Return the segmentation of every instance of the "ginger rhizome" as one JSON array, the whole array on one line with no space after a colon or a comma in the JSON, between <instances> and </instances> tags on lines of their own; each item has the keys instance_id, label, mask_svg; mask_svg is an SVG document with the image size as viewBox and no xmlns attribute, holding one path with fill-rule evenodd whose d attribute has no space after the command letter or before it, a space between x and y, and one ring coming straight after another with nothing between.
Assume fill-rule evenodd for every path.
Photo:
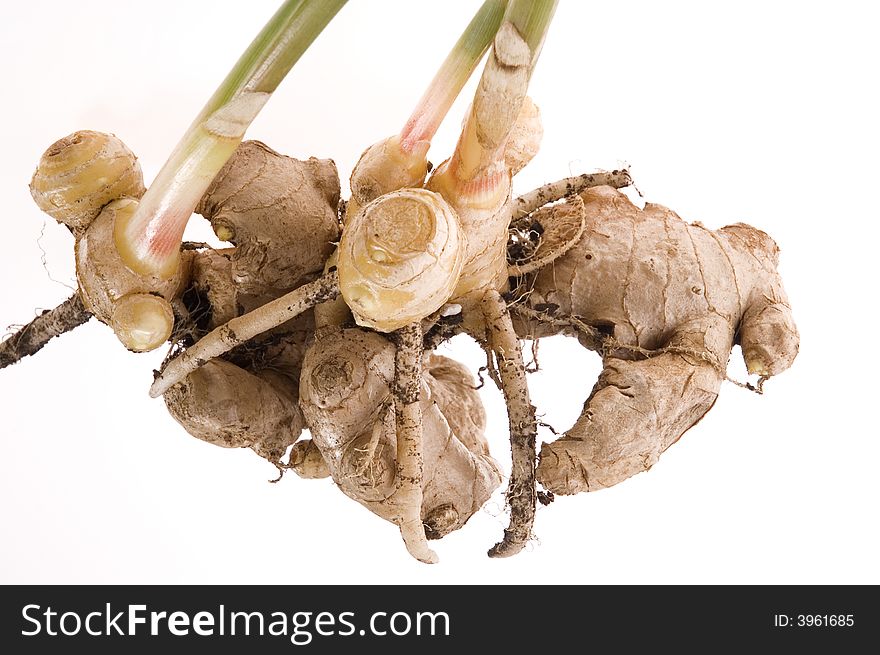
<instances>
[{"instance_id":1,"label":"ginger rhizome","mask_svg":"<svg viewBox=\"0 0 880 655\"><path fill-rule=\"evenodd\" d=\"M170 343L171 351L149 390L190 435L216 446L251 449L283 472L293 470L301 479L330 479L344 494L397 527L410 555L427 563L439 560L429 543L463 527L502 484L506 457L493 458L485 432L486 417L471 370L432 351L455 334L467 334L486 350L489 373L507 404L511 458L505 496L511 520L490 556L513 556L532 538L537 500L609 487L653 466L662 452L705 415L717 398L733 346L740 344L748 371L763 381L789 368L798 351L798 335L777 268L779 249L768 235L743 223L712 230L652 203L638 209L620 189L632 185L627 170L571 176L513 198L513 177L536 155L543 132L539 110L526 93L556 2L484 1L400 132L367 148L351 172L351 197L344 202L333 160L289 158L256 141L239 141L263 100L301 52L281 45L298 7L312 12L302 47L343 3L321 10L310 0L289 0L267 28L263 48L213 100L185 139L205 139L207 158L193 179L183 177L179 150L146 193L135 155L115 136L83 131L63 138L45 152L30 187L38 206L68 227L74 237L78 293L0 344L0 367L14 363L93 316L110 326L126 348L139 353ZM521 341L567 334L602 356L603 370L574 426L538 449L536 411L530 397ZM427 157L433 136L464 84L487 51L487 60L454 151L430 175ZM195 210L229 247L181 244L182 229ZM283 62L247 69L274 48ZM161 253L141 237L161 234Z\"/></svg>"},{"instance_id":2,"label":"ginger rhizome","mask_svg":"<svg viewBox=\"0 0 880 655\"><path fill-rule=\"evenodd\" d=\"M583 232L575 244L559 258L520 279L523 302L512 307L522 337L538 338L557 333L571 333L585 346L602 353L604 369L578 420L562 437L541 447L538 481L552 493L569 494L606 488L652 466L661 454L712 407L716 399L734 343L740 344L749 372L768 378L789 368L798 351L798 335L777 268L778 248L768 235L746 224L735 224L713 231L698 223L689 225L667 208L649 203L640 210L623 194L606 186L582 191Z\"/></svg>"}]
</instances>

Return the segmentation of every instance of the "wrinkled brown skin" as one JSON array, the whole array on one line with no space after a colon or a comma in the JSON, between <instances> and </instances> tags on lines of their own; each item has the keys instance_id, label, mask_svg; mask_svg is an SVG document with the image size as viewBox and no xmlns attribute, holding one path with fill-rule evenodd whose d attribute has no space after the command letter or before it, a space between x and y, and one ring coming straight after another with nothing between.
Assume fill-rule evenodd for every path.
<instances>
[{"instance_id":1,"label":"wrinkled brown skin","mask_svg":"<svg viewBox=\"0 0 880 655\"><path fill-rule=\"evenodd\" d=\"M288 447L296 441L305 425L298 405L300 368L308 340L314 332L313 313L308 312L265 334L246 348L233 350L222 359L213 360L191 374L181 383L173 387L163 396L170 413L191 435L210 443L227 447L248 447L274 464L279 465ZM193 253L188 312L195 325L190 326L190 337L195 340L231 319L273 299L270 295L260 297L240 293L232 277L232 250L208 250Z\"/></svg>"},{"instance_id":2,"label":"wrinkled brown skin","mask_svg":"<svg viewBox=\"0 0 880 655\"><path fill-rule=\"evenodd\" d=\"M233 277L240 293L278 297L280 291L288 291L299 285L303 276L322 269L340 235L337 211L340 195L339 181L336 167L332 160L311 158L304 161L281 155L259 141L244 141L220 171L195 210L209 220L218 236L227 236L236 247L231 259Z\"/></svg>"},{"instance_id":3,"label":"wrinkled brown skin","mask_svg":"<svg viewBox=\"0 0 880 655\"><path fill-rule=\"evenodd\" d=\"M233 248L219 250L207 249L195 252L192 259L192 269L189 292L193 295L188 308L191 316L198 324L199 332L194 336L194 340L243 313L243 308L240 303L238 290L232 277L232 264Z\"/></svg>"},{"instance_id":4,"label":"wrinkled brown skin","mask_svg":"<svg viewBox=\"0 0 880 655\"><path fill-rule=\"evenodd\" d=\"M300 403L315 442L323 454L333 479L344 493L385 519L395 522L400 518L392 497L397 487L396 476L394 413L391 409L395 346L383 336L357 328L345 329L327 327L319 330L315 342L306 355L300 384ZM444 357L429 355L425 357L420 405L423 423L422 446L423 463L422 518L428 538L439 538L460 527L482 506L501 482L498 466L490 456L484 436L485 415L470 373L461 364Z\"/></svg>"},{"instance_id":5,"label":"wrinkled brown skin","mask_svg":"<svg viewBox=\"0 0 880 655\"><path fill-rule=\"evenodd\" d=\"M766 233L741 223L710 231L699 223L689 224L665 207L649 204L641 211L621 193L607 186L583 191L587 227L576 246L536 274L527 306L552 313L553 317L575 317L613 337L619 344L653 350L667 348L671 351L648 358L619 346L604 355L604 369L574 426L558 440L542 446L537 479L548 490L560 495L607 488L654 465L659 456L714 405L733 344L740 343L750 370L769 377L789 368L798 351L798 335L778 271L778 247ZM547 321L519 320L519 336L545 336L566 330ZM677 348L704 353L704 358L673 351ZM595 348L597 344L579 334L584 345Z\"/></svg>"},{"instance_id":6,"label":"wrinkled brown skin","mask_svg":"<svg viewBox=\"0 0 880 655\"><path fill-rule=\"evenodd\" d=\"M192 318L199 323L194 340L237 317L265 304L283 294L276 294L260 296L243 293L233 277L233 265L234 249L219 250L207 249L195 253L192 257L190 287L191 297L188 310ZM261 358L275 365L285 364L290 357L294 357L297 368L305 352L305 343L314 331L313 313L309 311L260 336L255 341L260 344ZM285 351L284 362L273 361L280 349ZM315 245L305 236L301 241L304 247ZM242 356L242 352L234 351L228 355L232 359ZM300 376L298 367L295 372L295 377ZM297 353L287 352L294 348Z\"/></svg>"},{"instance_id":7,"label":"wrinkled brown skin","mask_svg":"<svg viewBox=\"0 0 880 655\"><path fill-rule=\"evenodd\" d=\"M259 455L274 463L280 461L289 446L297 440L303 428L303 419L296 402L297 387L279 373L264 371L255 374L222 359L215 359L196 370L183 381L170 389L164 396L168 411L190 434L209 443L228 448L250 447Z\"/></svg>"},{"instance_id":8,"label":"wrinkled brown skin","mask_svg":"<svg viewBox=\"0 0 880 655\"><path fill-rule=\"evenodd\" d=\"M338 237L337 206L339 199L339 182L333 161L313 159L302 161L283 156L257 141L243 142L209 188L197 209L217 227L233 230L236 247L222 250L207 249L194 253L186 305L190 319L187 331L194 342L211 330L278 297L320 273ZM308 340L314 332L314 314L310 311L266 333L253 342L194 372L164 395L169 411L191 435L217 445L250 448L276 465L288 446L296 441L305 425L298 405L300 369ZM319 478L320 464L309 460L306 473Z\"/></svg>"}]
</instances>

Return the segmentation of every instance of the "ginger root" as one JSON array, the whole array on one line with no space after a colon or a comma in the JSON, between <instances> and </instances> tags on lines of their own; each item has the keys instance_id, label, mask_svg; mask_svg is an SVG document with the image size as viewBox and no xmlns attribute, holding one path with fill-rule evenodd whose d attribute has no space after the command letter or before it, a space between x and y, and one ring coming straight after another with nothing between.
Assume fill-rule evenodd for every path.
<instances>
[{"instance_id":1,"label":"ginger root","mask_svg":"<svg viewBox=\"0 0 880 655\"><path fill-rule=\"evenodd\" d=\"M286 292L320 272L338 234L337 210L339 183L333 161L314 159L302 161L278 154L260 142L244 141L206 192L198 208L209 219L218 235L236 243L236 247L223 250L204 249L193 254L189 287L181 296L189 317L187 330L193 343L255 308L276 305ZM187 370L181 382L153 393L163 396L171 414L190 434L210 443L228 447L248 447L281 469L291 467L305 477L321 477L322 463L313 454L300 453L286 465L283 460L289 447L297 441L305 425L298 403L300 369L307 343L314 331L313 314L308 311L266 332L256 341L214 360L207 354L202 366ZM243 344L251 336L223 333ZM185 364L193 359L177 358L176 364ZM193 356L198 349L190 349L183 354Z\"/></svg>"},{"instance_id":2,"label":"ginger root","mask_svg":"<svg viewBox=\"0 0 880 655\"><path fill-rule=\"evenodd\" d=\"M164 396L165 403L172 416L193 436L222 447L250 447L259 455L273 462L280 462L289 447L297 440L303 427L303 419L297 404L297 386L282 375L271 371L252 373L228 361L216 359L190 374L183 382L171 388Z\"/></svg>"},{"instance_id":3,"label":"ginger root","mask_svg":"<svg viewBox=\"0 0 880 655\"><path fill-rule=\"evenodd\" d=\"M139 275L127 267L121 259L117 245L118 227L133 214L144 191L141 169L134 154L116 136L92 131L80 131L58 140L48 148L41 158L30 185L31 194L39 207L70 229L74 236L78 292L85 310L110 326L126 348L136 352L152 350L166 342L172 334L175 318L171 303L181 291L187 275L187 259L177 274L168 279Z\"/></svg>"},{"instance_id":4,"label":"ginger root","mask_svg":"<svg viewBox=\"0 0 880 655\"><path fill-rule=\"evenodd\" d=\"M611 187L597 187L582 192L585 228L577 244L533 275L520 280L526 303L513 308L520 336L541 337L563 332L575 334L584 346L601 351L605 367L577 422L561 438L541 448L537 480L552 493L569 494L606 488L651 467L661 454L708 411L716 400L733 344L741 344L749 371L768 378L789 368L798 351L798 334L777 268L778 247L763 231L741 223L711 231L699 223L688 224L667 208L649 203L641 210Z\"/></svg>"},{"instance_id":5,"label":"ginger root","mask_svg":"<svg viewBox=\"0 0 880 655\"><path fill-rule=\"evenodd\" d=\"M317 332L315 343L305 356L300 388L301 406L314 441L323 454L333 479L344 493L385 519L398 522L401 508L394 500L399 481L397 475L395 414L392 410L395 346L383 336L357 328L340 329L329 327ZM428 538L439 538L460 527L481 507L500 483L499 468L490 455L484 435L485 415L469 371L454 360L428 354L424 362L420 404L422 419L422 455L423 459L421 516Z\"/></svg>"},{"instance_id":6,"label":"ginger root","mask_svg":"<svg viewBox=\"0 0 880 655\"><path fill-rule=\"evenodd\" d=\"M463 526L502 482L485 437L485 415L469 371L458 363L429 352L443 338L461 329L472 333L495 358L490 371L504 393L509 409L513 469L507 492L512 521L492 556L516 554L530 538L538 481L549 493L568 494L608 487L652 466L662 452L703 416L715 401L733 344L740 343L750 372L769 378L789 367L797 353L797 331L776 269L778 248L765 233L740 223L711 232L699 224L688 225L669 210L650 203L641 211L614 187L630 183L626 172L585 175L550 184L498 207L480 208L473 197L450 195L469 220L493 211L488 226L512 224L502 269L493 246L466 260L475 281L462 296L447 290L449 301L464 301L458 309L431 302L432 315L389 335L354 325L354 315L319 306L338 293L336 258L314 256L330 250L335 229L334 186L324 164L285 163L301 173L321 229L287 239L280 274L264 275L265 257L241 256L239 248L186 251L180 277L152 282L121 266L112 243L116 213L127 211L136 199L114 199L77 236L76 254L84 308L72 301L31 324L36 333L51 336L82 320L87 308L111 324L130 301L142 298L174 307L175 342L190 347L169 362L162 376L178 366L183 379L159 390L172 414L190 434L217 446L250 448L282 470L292 469L304 478L331 477L341 490L374 513L399 525L410 553L424 561L437 561L423 539L437 539ZM560 333L571 334L603 355L604 369L576 424L558 440L543 445L535 467L535 422L517 338L538 338ZM218 190L240 189L220 198L205 197L200 205L221 225L233 225L248 243L273 242L272 213L239 212L225 198L268 198L287 191L251 170L268 166L264 157L282 157L259 145L256 159L244 144L242 159L233 158ZM431 330L421 362L401 371L397 339L421 326ZM305 426L313 438L298 440ZM372 202L405 194L395 191Z\"/></svg>"},{"instance_id":7,"label":"ginger root","mask_svg":"<svg viewBox=\"0 0 880 655\"><path fill-rule=\"evenodd\" d=\"M345 494L398 527L409 552L424 563L438 561L428 542L462 527L502 483L499 467L487 449L485 414L469 370L458 363L430 352L446 338L463 331L486 349L489 373L506 400L512 465L506 495L511 521L490 556L513 556L530 540L538 498L537 483L556 495L606 488L652 466L663 452L710 409L718 393L733 345L741 344L748 371L765 379L788 368L797 354L798 334L776 267L778 250L767 234L741 223L711 231L655 204L639 209L616 189L632 183L626 170L569 177L512 200L512 177L536 155L542 134L540 113L525 93L556 2L486 3L471 25L491 26L492 48L454 152L427 179L429 142L466 76L459 71L475 65L488 45L489 32L473 40L470 54L438 76L401 133L367 148L351 174L352 197L342 212L336 165L330 160L295 160L251 140L192 180L158 179L142 204L143 182L135 156L115 136L78 132L49 147L30 186L36 203L74 234L79 293L0 345L0 367L13 363L93 315L110 326L129 350L147 351L170 341L173 348L150 390L190 434L216 446L249 448L279 468L312 479L330 477ZM519 340L566 333L602 355L604 368L576 423L560 438L537 449L537 413L531 402ZM212 114L205 126L235 130L234 141L269 95L261 91ZM196 210L210 221L217 237L235 246L218 251L203 245L180 249L180 234L206 184ZM164 193L186 198L173 212L158 212Z\"/></svg>"},{"instance_id":8,"label":"ginger root","mask_svg":"<svg viewBox=\"0 0 880 655\"><path fill-rule=\"evenodd\" d=\"M512 519L502 541L489 552L496 557L518 553L530 538L536 503L535 472L537 423L525 379L525 371L511 317L501 294L508 289L508 232L511 216L522 203L510 203L511 171L524 165L537 149L527 125L540 122L536 111L521 111L532 66L537 56L537 32L526 39L511 22L503 22L453 156L438 168L424 189L388 189L401 181L399 157L386 146L371 149L352 174L353 187L371 191L347 209L340 250L326 264L324 276L217 328L184 353L171 360L154 383L150 394L159 395L195 368L315 306L317 338L306 355L301 386L301 401L306 421L335 481L351 496L398 525L410 554L425 562L437 560L426 544L425 520L418 522L430 495L430 443L449 431L430 423L436 418L418 400L425 371L414 362L414 335L444 316L460 315L460 328L485 345L501 371L495 378L507 400L513 467L507 495ZM367 347L357 332L346 332L351 320L364 327L393 333L397 348L393 369L377 364L378 341ZM566 190L571 192L616 178L609 176L584 176ZM472 477L465 457L458 466L449 458L445 468ZM341 444L353 444L355 454L367 452L367 464L339 450ZM325 353L323 338L341 341L340 352ZM442 512L450 517L463 501L453 497ZM372 182L360 188L354 182L364 173ZM336 394L344 395L344 405L331 402ZM378 175L384 160L390 175ZM621 185L630 182L627 175L618 175ZM321 301L333 301L331 308L317 306ZM412 202L424 196L433 202ZM394 402L386 401L391 388ZM423 213L433 211L433 221Z\"/></svg>"},{"instance_id":9,"label":"ginger root","mask_svg":"<svg viewBox=\"0 0 880 655\"><path fill-rule=\"evenodd\" d=\"M442 197L424 189L403 189L385 194L368 204L347 222L338 252L338 266L341 293L358 324L386 332L395 330L426 317L441 307L451 296L462 268L466 240L457 216Z\"/></svg>"},{"instance_id":10,"label":"ginger root","mask_svg":"<svg viewBox=\"0 0 880 655\"><path fill-rule=\"evenodd\" d=\"M241 293L276 297L298 285L306 275L320 271L333 250L340 233L337 215L340 192L338 175L333 160L311 158L304 161L281 155L259 141L244 141L218 173L195 210L209 220L218 238L236 245L232 258L232 274Z\"/></svg>"}]
</instances>

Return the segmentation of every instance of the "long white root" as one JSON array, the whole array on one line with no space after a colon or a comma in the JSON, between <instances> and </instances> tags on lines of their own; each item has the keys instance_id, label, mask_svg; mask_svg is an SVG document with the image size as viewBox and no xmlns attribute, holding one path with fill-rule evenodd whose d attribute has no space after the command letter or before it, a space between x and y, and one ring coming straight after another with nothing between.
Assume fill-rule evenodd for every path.
<instances>
[{"instance_id":1,"label":"long white root","mask_svg":"<svg viewBox=\"0 0 880 655\"><path fill-rule=\"evenodd\" d=\"M519 343L505 301L498 292L490 292L484 297L482 305L487 327L488 341L496 359L508 412L512 462L511 473L506 495L510 510L510 522L502 540L489 551L489 557L506 557L514 555L521 550L530 538L535 515L536 501L535 476L537 427L534 407L531 403L526 381L525 370Z\"/></svg>"},{"instance_id":2,"label":"long white root","mask_svg":"<svg viewBox=\"0 0 880 655\"><path fill-rule=\"evenodd\" d=\"M157 398L192 372L212 359L222 355L252 338L292 319L318 304L339 296L338 274L334 271L248 313L233 319L212 331L193 346L171 360L156 378L150 390L150 397Z\"/></svg>"},{"instance_id":3,"label":"long white root","mask_svg":"<svg viewBox=\"0 0 880 655\"><path fill-rule=\"evenodd\" d=\"M422 331L419 323L414 323L397 331L398 342L396 355L393 393L396 422L397 458L397 487L391 499L399 508L398 523L402 537L410 554L424 563L436 563L440 558L429 548L421 517L423 460L422 453L422 419L420 403L422 359Z\"/></svg>"},{"instance_id":4,"label":"long white root","mask_svg":"<svg viewBox=\"0 0 880 655\"><path fill-rule=\"evenodd\" d=\"M632 185L632 178L627 170L616 170L609 172L600 172L569 177L543 185L515 199L511 204L511 220L515 220L533 212L543 206L569 196L576 195L589 188L600 186L608 186L618 189Z\"/></svg>"}]
</instances>

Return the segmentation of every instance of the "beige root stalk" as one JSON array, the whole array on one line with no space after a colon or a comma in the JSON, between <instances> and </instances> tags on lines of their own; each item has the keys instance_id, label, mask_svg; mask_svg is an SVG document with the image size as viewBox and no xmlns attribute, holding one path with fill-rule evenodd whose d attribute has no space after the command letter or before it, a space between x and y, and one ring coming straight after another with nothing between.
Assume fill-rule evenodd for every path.
<instances>
[{"instance_id":1,"label":"beige root stalk","mask_svg":"<svg viewBox=\"0 0 880 655\"><path fill-rule=\"evenodd\" d=\"M499 374L508 412L512 460L512 469L506 495L511 514L509 527L505 529L503 539L488 552L490 557L507 557L519 553L530 537L534 519L536 499L535 472L537 426L534 407L530 400L520 345L504 300L498 292L486 294L482 303L490 346L497 361Z\"/></svg>"},{"instance_id":2,"label":"beige root stalk","mask_svg":"<svg viewBox=\"0 0 880 655\"><path fill-rule=\"evenodd\" d=\"M523 34L511 21L504 22L497 33L470 112L453 156L441 165L427 186L441 193L456 210L469 239L465 262L453 299L463 307L465 329L478 339L488 341L499 362L501 387L508 405L512 459L512 466L507 495L511 510L510 523L501 542L490 551L490 556L507 556L519 552L530 536L535 513L535 416L525 380L525 369L509 316L500 294L507 286L507 261L506 254L510 213L504 210L510 194L511 170L505 158L505 151L525 100L529 80L547 25L555 7L554 3L536 3L533 8L539 13L546 11L542 28ZM506 15L511 19L531 14L526 2L512 2Z\"/></svg>"},{"instance_id":3,"label":"beige root stalk","mask_svg":"<svg viewBox=\"0 0 880 655\"><path fill-rule=\"evenodd\" d=\"M587 189L598 186L607 186L618 189L632 185L632 178L627 170L616 170L609 172L600 172L569 177L546 184L516 198L511 205L511 222L531 213L544 206L566 197L578 194Z\"/></svg>"},{"instance_id":4,"label":"beige root stalk","mask_svg":"<svg viewBox=\"0 0 880 655\"><path fill-rule=\"evenodd\" d=\"M397 463L397 488L390 500L398 509L398 523L403 540L409 553L415 558L426 563L435 563L439 560L436 554L428 547L421 516L423 459L422 454L422 420L420 402L422 355L422 332L419 322L396 331L397 345L393 390L397 443L396 447Z\"/></svg>"},{"instance_id":5,"label":"beige root stalk","mask_svg":"<svg viewBox=\"0 0 880 655\"><path fill-rule=\"evenodd\" d=\"M233 319L211 332L193 346L169 361L157 377L150 389L150 396L154 398L161 396L171 387L179 382L192 372L209 361L226 353L256 336L292 319L318 304L333 299L339 294L338 277L334 271L248 313Z\"/></svg>"},{"instance_id":6,"label":"beige root stalk","mask_svg":"<svg viewBox=\"0 0 880 655\"><path fill-rule=\"evenodd\" d=\"M624 171L616 171L609 173L585 174L545 185L516 199L508 206L511 210L507 273L510 278L519 278L538 270L556 259L576 245L586 228L585 210L582 199L576 194L586 189L606 185L617 189L631 184L630 175ZM567 198L564 203L550 204L563 197Z\"/></svg>"},{"instance_id":7,"label":"beige root stalk","mask_svg":"<svg viewBox=\"0 0 880 655\"><path fill-rule=\"evenodd\" d=\"M53 309L46 310L26 325L0 343L0 369L16 363L25 357L35 354L41 349L52 339L72 330L88 321L92 315L83 304L79 294L75 294Z\"/></svg>"}]
</instances>

